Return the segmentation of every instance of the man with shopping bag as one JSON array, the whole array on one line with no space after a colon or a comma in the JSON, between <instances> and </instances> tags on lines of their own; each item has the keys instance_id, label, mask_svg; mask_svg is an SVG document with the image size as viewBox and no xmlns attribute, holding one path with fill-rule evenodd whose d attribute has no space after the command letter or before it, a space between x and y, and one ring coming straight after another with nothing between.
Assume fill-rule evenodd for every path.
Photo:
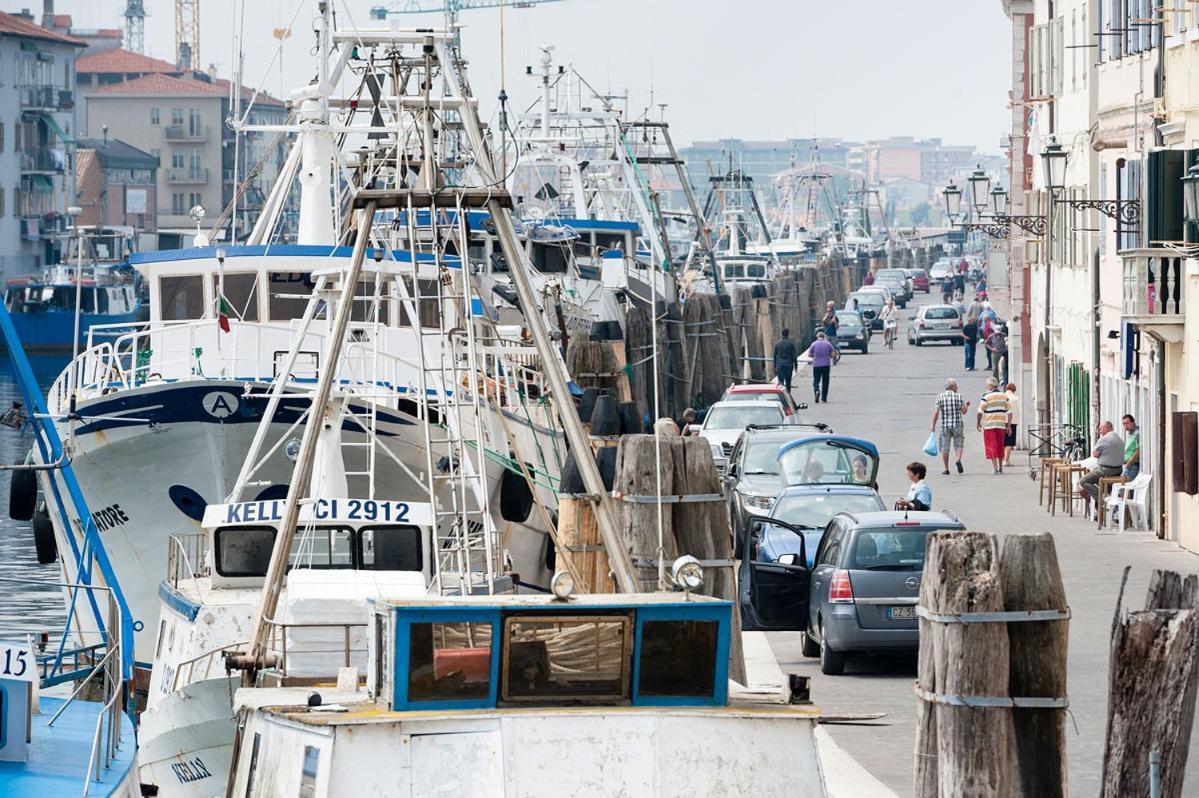
<instances>
[{"instance_id":1,"label":"man with shopping bag","mask_svg":"<svg viewBox=\"0 0 1199 798\"><path fill-rule=\"evenodd\" d=\"M970 405L969 401L963 399L958 391L957 381L951 378L946 381L946 390L936 398L934 413L930 430L937 434L939 421L938 445L944 466L943 475L949 475L949 454L952 446L956 457L955 465L958 473L963 473L962 457L964 445L964 417Z\"/></svg>"}]
</instances>

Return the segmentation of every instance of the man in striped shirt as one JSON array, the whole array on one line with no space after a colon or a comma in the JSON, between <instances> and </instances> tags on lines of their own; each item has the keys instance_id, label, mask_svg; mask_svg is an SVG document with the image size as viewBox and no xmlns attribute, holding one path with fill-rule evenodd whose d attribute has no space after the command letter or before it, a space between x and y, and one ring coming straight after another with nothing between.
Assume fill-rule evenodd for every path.
<instances>
[{"instance_id":1,"label":"man in striped shirt","mask_svg":"<svg viewBox=\"0 0 1199 798\"><path fill-rule=\"evenodd\" d=\"M951 446L956 452L956 468L959 474L963 472L962 459L964 431L963 417L966 413L970 403L962 398L958 391L956 380L950 378L946 383L946 390L936 398L931 430L937 432L939 419L940 423L938 443L944 466L943 474L949 474L949 454Z\"/></svg>"},{"instance_id":2,"label":"man in striped shirt","mask_svg":"<svg viewBox=\"0 0 1199 798\"><path fill-rule=\"evenodd\" d=\"M977 416L977 427L983 434L985 453L992 465L992 475L1001 474L1004 456L1004 439L1011 422L1012 417L1009 398L1005 392L998 389L998 381L992 377L986 380L987 391L981 399Z\"/></svg>"}]
</instances>

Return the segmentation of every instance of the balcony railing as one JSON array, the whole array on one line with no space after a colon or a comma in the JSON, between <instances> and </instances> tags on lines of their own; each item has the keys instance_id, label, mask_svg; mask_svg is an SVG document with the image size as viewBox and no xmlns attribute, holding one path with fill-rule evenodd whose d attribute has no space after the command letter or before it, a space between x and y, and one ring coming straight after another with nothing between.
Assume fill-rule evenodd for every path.
<instances>
[{"instance_id":1,"label":"balcony railing","mask_svg":"<svg viewBox=\"0 0 1199 798\"><path fill-rule=\"evenodd\" d=\"M179 142L199 142L206 141L207 137L206 127L201 124L189 125L170 125L165 127L165 136L168 141Z\"/></svg>"},{"instance_id":2,"label":"balcony railing","mask_svg":"<svg viewBox=\"0 0 1199 798\"><path fill-rule=\"evenodd\" d=\"M21 171L26 173L35 172L43 172L60 173L64 170L62 162L56 159L48 149L43 148L30 152L20 152Z\"/></svg>"},{"instance_id":3,"label":"balcony railing","mask_svg":"<svg viewBox=\"0 0 1199 798\"><path fill-rule=\"evenodd\" d=\"M1120 253L1123 263L1123 295L1122 312L1124 316L1141 317L1181 317L1185 311L1185 258L1174 250L1154 248L1125 250ZM1163 323L1169 319L1162 318Z\"/></svg>"},{"instance_id":4,"label":"balcony railing","mask_svg":"<svg viewBox=\"0 0 1199 798\"><path fill-rule=\"evenodd\" d=\"M20 86L18 90L22 109L38 109L59 110L72 108L74 104L72 91L52 85Z\"/></svg>"},{"instance_id":5,"label":"balcony railing","mask_svg":"<svg viewBox=\"0 0 1199 798\"><path fill-rule=\"evenodd\" d=\"M172 169L167 171L167 182L171 184L206 184L208 181L208 168L199 168L197 169Z\"/></svg>"}]
</instances>

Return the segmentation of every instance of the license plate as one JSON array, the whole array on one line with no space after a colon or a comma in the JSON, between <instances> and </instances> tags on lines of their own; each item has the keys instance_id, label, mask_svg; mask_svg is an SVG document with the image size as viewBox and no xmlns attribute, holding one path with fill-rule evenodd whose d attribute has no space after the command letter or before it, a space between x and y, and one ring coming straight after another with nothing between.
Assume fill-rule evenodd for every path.
<instances>
[{"instance_id":1,"label":"license plate","mask_svg":"<svg viewBox=\"0 0 1199 798\"><path fill-rule=\"evenodd\" d=\"M903 606L893 606L887 608L887 616L889 620L917 619L916 608L914 605L905 605Z\"/></svg>"}]
</instances>

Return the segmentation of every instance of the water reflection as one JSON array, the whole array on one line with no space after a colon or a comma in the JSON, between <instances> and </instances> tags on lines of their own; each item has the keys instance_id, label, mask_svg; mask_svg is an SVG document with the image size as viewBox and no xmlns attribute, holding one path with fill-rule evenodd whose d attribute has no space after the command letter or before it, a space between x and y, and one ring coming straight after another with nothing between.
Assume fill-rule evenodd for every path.
<instances>
[{"instance_id":1,"label":"water reflection","mask_svg":"<svg viewBox=\"0 0 1199 798\"><path fill-rule=\"evenodd\" d=\"M60 630L64 617L63 595L52 583L62 580L59 565L40 565L37 561L31 523L11 520L8 513L10 482L9 472L1 472L0 477L0 576L32 580L46 585L0 582L5 598L0 604L0 637L11 638L15 635ZM32 443L32 435L0 426L0 462L11 463L23 461ZM0 348L0 413L21 398L13 367L7 352ZM55 355L31 355L29 359L44 392L66 365L68 357Z\"/></svg>"}]
</instances>

